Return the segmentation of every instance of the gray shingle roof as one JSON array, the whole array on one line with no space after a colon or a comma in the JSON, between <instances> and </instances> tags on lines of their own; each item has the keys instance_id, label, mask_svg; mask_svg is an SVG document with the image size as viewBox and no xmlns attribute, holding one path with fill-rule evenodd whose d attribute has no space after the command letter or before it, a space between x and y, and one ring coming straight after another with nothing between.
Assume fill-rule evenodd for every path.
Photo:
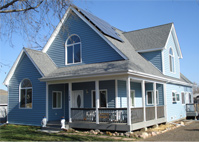
<instances>
[{"instance_id":1,"label":"gray shingle roof","mask_svg":"<svg viewBox=\"0 0 199 142\"><path fill-rule=\"evenodd\" d=\"M151 49L162 48L165 46L167 39L171 29L172 23L170 23L168 24L162 25L148 28L139 30L137 30L129 32L125 32L124 34L125 36L133 46L134 47L136 51L143 50Z\"/></svg>"},{"instance_id":2,"label":"gray shingle roof","mask_svg":"<svg viewBox=\"0 0 199 142\"><path fill-rule=\"evenodd\" d=\"M25 50L32 59L37 66L43 74L45 76L46 76L53 71L57 69L56 65L54 63L47 54L40 51L35 50L27 48L24 48Z\"/></svg>"}]
</instances>

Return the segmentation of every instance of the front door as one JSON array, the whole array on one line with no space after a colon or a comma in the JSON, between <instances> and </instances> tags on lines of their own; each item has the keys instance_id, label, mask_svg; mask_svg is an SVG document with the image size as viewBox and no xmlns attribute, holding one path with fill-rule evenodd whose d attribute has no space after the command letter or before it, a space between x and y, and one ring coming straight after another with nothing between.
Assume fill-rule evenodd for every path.
<instances>
[{"instance_id":1,"label":"front door","mask_svg":"<svg viewBox=\"0 0 199 142\"><path fill-rule=\"evenodd\" d=\"M82 90L78 91L80 90L76 91L73 91L72 94L72 107L75 108L83 108L84 105L83 104L84 100L83 102L83 91Z\"/></svg>"}]
</instances>

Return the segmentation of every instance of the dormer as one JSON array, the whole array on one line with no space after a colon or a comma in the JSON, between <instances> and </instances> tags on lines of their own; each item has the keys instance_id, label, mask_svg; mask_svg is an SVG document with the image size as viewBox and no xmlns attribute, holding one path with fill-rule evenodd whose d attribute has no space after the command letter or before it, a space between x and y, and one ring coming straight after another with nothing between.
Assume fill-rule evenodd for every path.
<instances>
[{"instance_id":1,"label":"dormer","mask_svg":"<svg viewBox=\"0 0 199 142\"><path fill-rule=\"evenodd\" d=\"M169 23L169 24L162 25L134 31L124 33L125 37L127 38L134 48L140 55L151 63L160 71L165 75L172 76L170 77L180 78L180 64L179 59L182 58L182 55L178 40L173 23Z\"/></svg>"}]
</instances>

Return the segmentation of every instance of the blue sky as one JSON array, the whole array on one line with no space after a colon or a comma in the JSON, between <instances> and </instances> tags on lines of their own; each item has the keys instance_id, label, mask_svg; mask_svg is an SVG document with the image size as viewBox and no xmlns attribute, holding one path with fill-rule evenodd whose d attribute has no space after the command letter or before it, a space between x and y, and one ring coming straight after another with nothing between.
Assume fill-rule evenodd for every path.
<instances>
[{"instance_id":1,"label":"blue sky","mask_svg":"<svg viewBox=\"0 0 199 142\"><path fill-rule=\"evenodd\" d=\"M124 31L130 31L150 27L168 23L173 22L176 30L183 56L183 59L180 60L180 64L181 72L193 82L199 83L199 76L198 74L199 70L199 66L196 64L199 60L199 22L199 1L197 0L189 1L181 0L154 1L156 0L151 1L147 0L142 1L128 0L76 0L75 4L79 7L87 10L93 14L106 21L113 26L120 29ZM7 89L2 83L23 47L23 46L28 47L28 42L27 44L21 35L15 34L13 37L13 41L14 47L11 47L8 42L4 38L0 39L0 62L1 62L9 66L2 66L0 69L0 89Z\"/></svg>"}]
</instances>

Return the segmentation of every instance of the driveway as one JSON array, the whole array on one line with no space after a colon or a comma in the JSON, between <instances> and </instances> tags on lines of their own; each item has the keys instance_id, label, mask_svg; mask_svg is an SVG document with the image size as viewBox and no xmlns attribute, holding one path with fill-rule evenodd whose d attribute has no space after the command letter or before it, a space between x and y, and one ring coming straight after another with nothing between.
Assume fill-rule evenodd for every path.
<instances>
[{"instance_id":1,"label":"driveway","mask_svg":"<svg viewBox=\"0 0 199 142\"><path fill-rule=\"evenodd\" d=\"M146 139L143 141L199 141L199 121L194 121L194 122L188 125L180 127L177 128L169 131L165 133L152 137Z\"/></svg>"}]
</instances>

